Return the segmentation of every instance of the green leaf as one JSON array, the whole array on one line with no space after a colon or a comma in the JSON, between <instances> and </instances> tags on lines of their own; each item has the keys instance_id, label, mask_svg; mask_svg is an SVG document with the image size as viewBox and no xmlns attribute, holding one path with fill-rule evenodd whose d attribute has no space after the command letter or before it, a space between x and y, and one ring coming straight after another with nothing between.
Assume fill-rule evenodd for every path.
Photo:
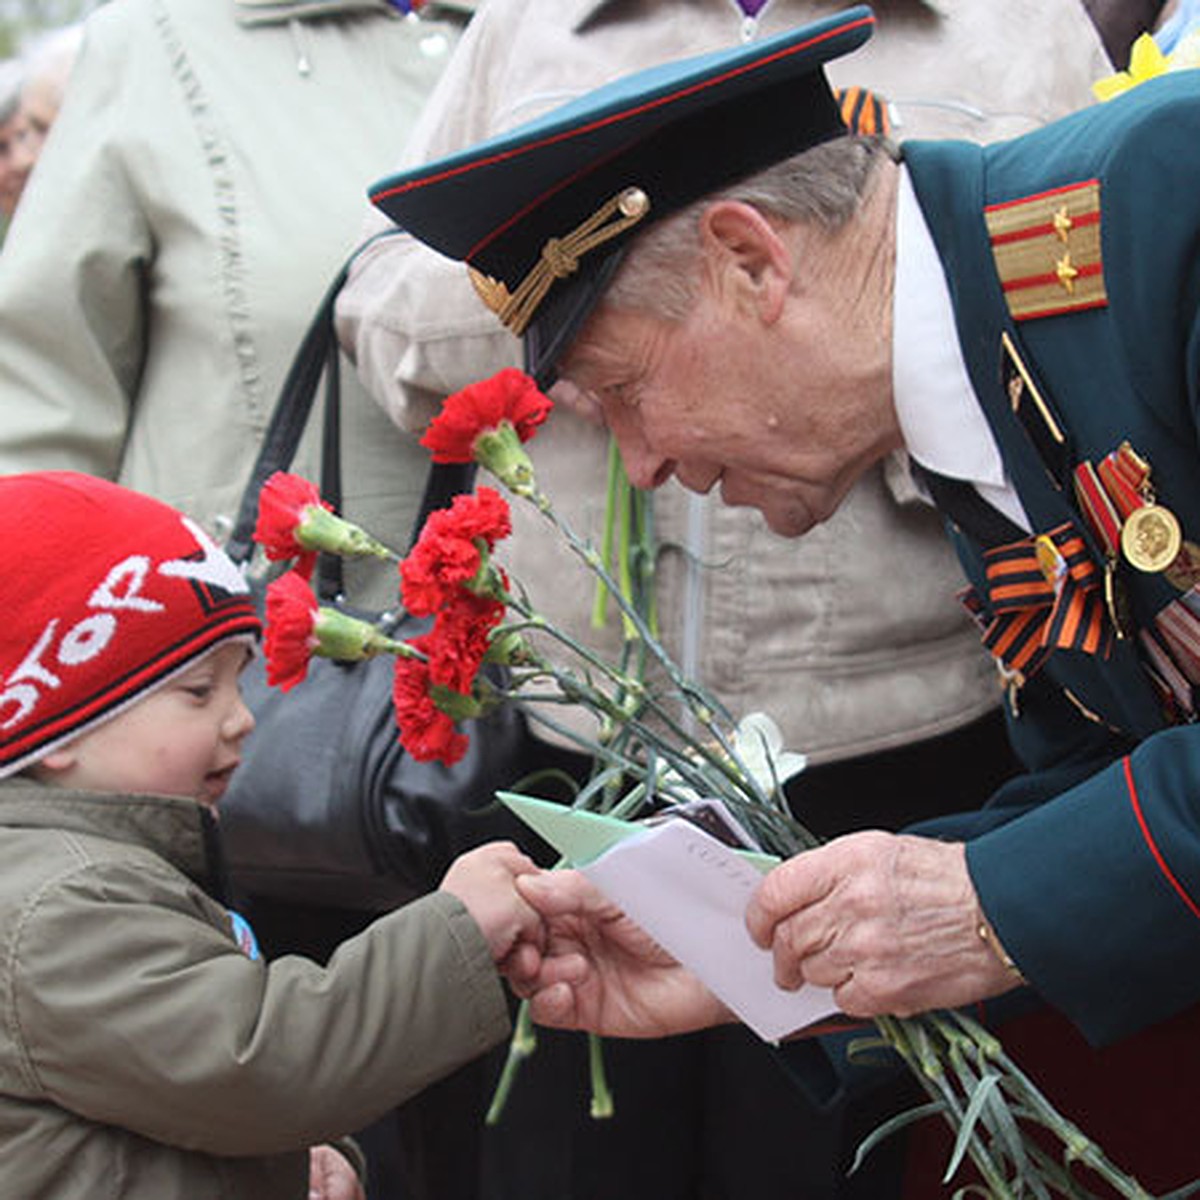
<instances>
[{"instance_id":1,"label":"green leaf","mask_svg":"<svg viewBox=\"0 0 1200 1200\"><path fill-rule=\"evenodd\" d=\"M882 1140L908 1126L926 1118L944 1113L947 1106L943 1101L933 1101L904 1111L885 1121L869 1134L858 1146L853 1162L847 1174L852 1176L859 1168L867 1156Z\"/></svg>"},{"instance_id":2,"label":"green leaf","mask_svg":"<svg viewBox=\"0 0 1200 1200\"><path fill-rule=\"evenodd\" d=\"M1185 1200L1200 1193L1200 1180L1196 1180L1192 1182L1162 1198L1162 1200Z\"/></svg>"},{"instance_id":3,"label":"green leaf","mask_svg":"<svg viewBox=\"0 0 1200 1200\"><path fill-rule=\"evenodd\" d=\"M942 1183L948 1183L960 1165L991 1092L999 1085L1000 1076L994 1073L988 1073L981 1078L973 1093L960 1125L952 1155L942 1179Z\"/></svg>"}]
</instances>

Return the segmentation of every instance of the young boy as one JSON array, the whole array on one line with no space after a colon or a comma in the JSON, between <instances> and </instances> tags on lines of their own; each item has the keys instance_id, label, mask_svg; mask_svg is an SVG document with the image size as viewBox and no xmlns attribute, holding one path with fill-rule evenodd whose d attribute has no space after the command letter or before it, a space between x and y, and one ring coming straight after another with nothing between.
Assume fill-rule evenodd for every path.
<instances>
[{"instance_id":1,"label":"young boy","mask_svg":"<svg viewBox=\"0 0 1200 1200\"><path fill-rule=\"evenodd\" d=\"M541 924L515 891L514 877L535 867L510 844L489 845L457 859L437 892L382 918L340 948L325 968L295 956L264 964L246 927L224 907L214 813L254 720L239 697L238 678L259 633L259 620L238 570L192 521L163 504L90 476L50 472L0 477L0 1090L0 1196L301 1199L309 1194L310 1148L365 1124L506 1036L509 1014L496 968L537 946ZM361 1196L345 1163L325 1148L311 1158L313 1195Z\"/></svg>"}]
</instances>

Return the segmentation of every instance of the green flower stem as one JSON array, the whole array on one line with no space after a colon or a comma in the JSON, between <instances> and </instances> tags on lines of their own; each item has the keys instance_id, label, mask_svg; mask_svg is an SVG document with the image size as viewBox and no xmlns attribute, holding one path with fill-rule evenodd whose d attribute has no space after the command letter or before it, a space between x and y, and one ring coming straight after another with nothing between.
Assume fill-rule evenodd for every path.
<instances>
[{"instance_id":1,"label":"green flower stem","mask_svg":"<svg viewBox=\"0 0 1200 1200\"><path fill-rule=\"evenodd\" d=\"M952 1012L951 1016L983 1054L1003 1072L1002 1077L1006 1090L1021 1101L1030 1119L1041 1125L1053 1134L1064 1147L1064 1156L1067 1162L1078 1161L1093 1171L1121 1196L1133 1200L1151 1200L1150 1194L1134 1179L1115 1166L1096 1143L1074 1124L1060 1114L1027 1075L1005 1052L1001 1042L963 1012Z\"/></svg>"},{"instance_id":2,"label":"green flower stem","mask_svg":"<svg viewBox=\"0 0 1200 1200\"><path fill-rule=\"evenodd\" d=\"M885 1038L907 1064L929 1096L942 1102L945 1118L955 1133L961 1127L965 1113L965 1106L947 1079L943 1064L934 1047L930 1032L918 1019L876 1018L876 1024ZM975 1135L971 1137L967 1152L979 1172L993 1200L1016 1200L1002 1172L992 1161L986 1149Z\"/></svg>"},{"instance_id":3,"label":"green flower stem","mask_svg":"<svg viewBox=\"0 0 1200 1200\"><path fill-rule=\"evenodd\" d=\"M633 576L631 564L633 515L631 511L631 488L627 477L622 467L618 480L618 510L619 514L618 535L618 579L623 599L631 609L636 603ZM622 615L625 640L630 641L637 639L637 631L628 616Z\"/></svg>"},{"instance_id":4,"label":"green flower stem","mask_svg":"<svg viewBox=\"0 0 1200 1200\"><path fill-rule=\"evenodd\" d=\"M618 724L635 730L648 745L655 745L684 777L695 761L689 751L699 750L705 764L720 775L728 786L720 787L720 794L761 806L768 798L763 796L753 778L723 734L718 740L719 749L716 753L703 745L698 746L670 707L662 703L653 691L615 667L564 631L541 620L521 597L510 596L509 604L525 621L522 627L546 635L568 649L589 667L610 680L620 691L633 697L661 723L663 730L650 730L630 706L615 699L569 670L539 657L532 672L552 678L569 703L581 703ZM529 676L514 677L509 693L513 697L533 704L533 698L521 690ZM713 710L707 709L707 721L713 722ZM670 735L671 745L664 744L664 733ZM804 845L816 844L810 838Z\"/></svg>"},{"instance_id":5,"label":"green flower stem","mask_svg":"<svg viewBox=\"0 0 1200 1200\"><path fill-rule=\"evenodd\" d=\"M615 1111L612 1094L607 1081L603 1056L602 1038L589 1032L588 1043L589 1071L592 1093L590 1114L593 1119L607 1119L612 1117Z\"/></svg>"},{"instance_id":6,"label":"green flower stem","mask_svg":"<svg viewBox=\"0 0 1200 1200\"><path fill-rule=\"evenodd\" d=\"M619 585L605 569L599 555L557 514L544 494L538 492L530 498L544 518L548 521L587 568L604 580L620 610L628 619L674 687L680 699L686 704L698 726L706 731L708 737L732 758L733 754L724 731L715 719L715 713L721 710L719 704L684 676L653 634L643 617L621 592Z\"/></svg>"},{"instance_id":7,"label":"green flower stem","mask_svg":"<svg viewBox=\"0 0 1200 1200\"><path fill-rule=\"evenodd\" d=\"M359 526L313 503L307 507L294 535L298 544L308 550L329 552L342 557L374 557L399 562L398 555Z\"/></svg>"},{"instance_id":8,"label":"green flower stem","mask_svg":"<svg viewBox=\"0 0 1200 1200\"><path fill-rule=\"evenodd\" d=\"M493 1126L498 1123L505 1107L512 1087L522 1064L536 1050L536 1033L532 1022L528 1001L522 1000L519 1006L514 1031L510 1039L509 1047L504 1066L485 1119L485 1125Z\"/></svg>"},{"instance_id":9,"label":"green flower stem","mask_svg":"<svg viewBox=\"0 0 1200 1200\"><path fill-rule=\"evenodd\" d=\"M616 440L610 437L608 448L606 499L601 545L602 560L605 570L609 575L613 574L613 545L620 476L624 473ZM608 588L604 578L597 575L591 620L591 628L600 630L605 625L608 594Z\"/></svg>"}]
</instances>

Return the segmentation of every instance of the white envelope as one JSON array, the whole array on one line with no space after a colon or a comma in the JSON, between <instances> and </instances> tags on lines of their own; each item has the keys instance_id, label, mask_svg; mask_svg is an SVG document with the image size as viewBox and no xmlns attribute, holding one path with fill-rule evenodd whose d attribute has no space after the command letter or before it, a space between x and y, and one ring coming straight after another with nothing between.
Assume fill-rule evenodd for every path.
<instances>
[{"instance_id":1,"label":"white envelope","mask_svg":"<svg viewBox=\"0 0 1200 1200\"><path fill-rule=\"evenodd\" d=\"M763 876L754 864L687 821L680 818L629 836L579 869L695 976L762 1038L770 1043L839 1011L830 990L806 984L794 992L779 988L774 982L772 954L755 946L743 922L747 902Z\"/></svg>"}]
</instances>

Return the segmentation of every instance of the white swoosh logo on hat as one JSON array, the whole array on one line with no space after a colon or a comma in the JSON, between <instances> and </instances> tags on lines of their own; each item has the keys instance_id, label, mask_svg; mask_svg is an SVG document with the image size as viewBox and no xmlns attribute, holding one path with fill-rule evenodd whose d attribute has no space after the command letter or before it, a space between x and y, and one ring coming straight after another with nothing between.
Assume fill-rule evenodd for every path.
<instances>
[{"instance_id":1,"label":"white swoosh logo on hat","mask_svg":"<svg viewBox=\"0 0 1200 1200\"><path fill-rule=\"evenodd\" d=\"M249 588L242 574L219 546L190 518L182 517L183 523L196 540L198 546L204 553L203 560L178 559L165 562L159 565L158 572L165 576L190 580L216 587L234 595L247 593Z\"/></svg>"}]
</instances>

